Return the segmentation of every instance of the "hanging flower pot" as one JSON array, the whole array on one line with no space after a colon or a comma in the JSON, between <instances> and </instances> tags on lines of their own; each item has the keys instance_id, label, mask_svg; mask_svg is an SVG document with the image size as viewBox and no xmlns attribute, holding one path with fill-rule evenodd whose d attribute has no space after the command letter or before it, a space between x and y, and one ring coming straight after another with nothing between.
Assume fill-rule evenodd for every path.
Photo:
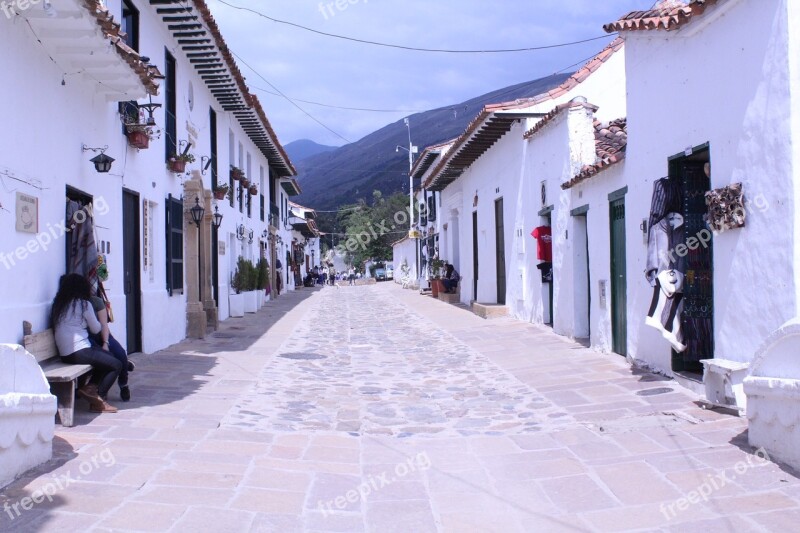
<instances>
[{"instance_id":1,"label":"hanging flower pot","mask_svg":"<svg viewBox=\"0 0 800 533\"><path fill-rule=\"evenodd\" d=\"M134 128L136 129L129 129L127 133L127 138L130 145L138 149L147 149L149 146L149 137L146 131L142 129Z\"/></svg>"},{"instance_id":2,"label":"hanging flower pot","mask_svg":"<svg viewBox=\"0 0 800 533\"><path fill-rule=\"evenodd\" d=\"M226 184L221 184L213 189L213 194L216 200L223 200L228 194L229 190L229 186Z\"/></svg>"},{"instance_id":3,"label":"hanging flower pot","mask_svg":"<svg viewBox=\"0 0 800 533\"><path fill-rule=\"evenodd\" d=\"M191 163L195 161L195 157L187 151L188 152L178 155L173 155L168 159L167 164L168 169L172 172L177 173L183 173L186 171L186 167L187 163Z\"/></svg>"},{"instance_id":4,"label":"hanging flower pot","mask_svg":"<svg viewBox=\"0 0 800 533\"><path fill-rule=\"evenodd\" d=\"M249 194L252 196L254 196L258 194L258 188L256 184L251 184L248 189Z\"/></svg>"},{"instance_id":5,"label":"hanging flower pot","mask_svg":"<svg viewBox=\"0 0 800 533\"><path fill-rule=\"evenodd\" d=\"M243 176L240 180L242 188L247 189L250 185L250 180Z\"/></svg>"},{"instance_id":6,"label":"hanging flower pot","mask_svg":"<svg viewBox=\"0 0 800 533\"><path fill-rule=\"evenodd\" d=\"M232 166L231 167L231 178L236 181L238 181L242 179L244 175L242 170L236 167Z\"/></svg>"},{"instance_id":7,"label":"hanging flower pot","mask_svg":"<svg viewBox=\"0 0 800 533\"><path fill-rule=\"evenodd\" d=\"M171 159L167 162L167 166L170 171L176 173L184 173L186 168L186 161L178 159Z\"/></svg>"}]
</instances>

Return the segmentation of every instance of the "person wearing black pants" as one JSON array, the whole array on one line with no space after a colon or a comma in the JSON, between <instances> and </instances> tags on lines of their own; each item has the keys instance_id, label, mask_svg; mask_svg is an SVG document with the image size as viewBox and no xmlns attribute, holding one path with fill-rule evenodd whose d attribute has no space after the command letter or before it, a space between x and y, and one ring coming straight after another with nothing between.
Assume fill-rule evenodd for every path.
<instances>
[{"instance_id":1,"label":"person wearing black pants","mask_svg":"<svg viewBox=\"0 0 800 533\"><path fill-rule=\"evenodd\" d=\"M92 377L89 383L79 388L78 394L89 401L91 410L95 412L112 413L117 412L117 408L105 402L108 392L117 379L123 364L109 353L92 347L89 337L90 333L99 334L102 329L90 302L91 294L91 286L83 276L76 274L69 274L61 277L58 291L54 299L51 311L51 319L56 344L63 362L70 364L86 364L92 367Z\"/></svg>"}]
</instances>

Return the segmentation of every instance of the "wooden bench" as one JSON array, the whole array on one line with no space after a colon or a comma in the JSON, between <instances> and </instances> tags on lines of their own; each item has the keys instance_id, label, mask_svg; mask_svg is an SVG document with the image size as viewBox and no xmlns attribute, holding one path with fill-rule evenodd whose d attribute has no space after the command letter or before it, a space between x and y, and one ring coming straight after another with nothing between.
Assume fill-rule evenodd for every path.
<instances>
[{"instance_id":1,"label":"wooden bench","mask_svg":"<svg viewBox=\"0 0 800 533\"><path fill-rule=\"evenodd\" d=\"M72 427L74 423L74 415L75 397L80 378L91 373L93 368L89 365L79 365L63 363L59 355L54 338L53 330L49 329L32 335L32 328L30 323L24 322L23 326L24 334L23 345L26 350L33 355L42 369L51 389L51 393L57 398L57 411L60 422L64 427Z\"/></svg>"}]
</instances>

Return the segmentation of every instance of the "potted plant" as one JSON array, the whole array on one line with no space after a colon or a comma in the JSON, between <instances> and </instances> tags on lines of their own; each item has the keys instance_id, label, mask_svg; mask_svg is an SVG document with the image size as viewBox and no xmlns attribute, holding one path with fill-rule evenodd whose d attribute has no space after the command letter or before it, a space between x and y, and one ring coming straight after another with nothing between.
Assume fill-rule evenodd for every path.
<instances>
[{"instance_id":1,"label":"potted plant","mask_svg":"<svg viewBox=\"0 0 800 533\"><path fill-rule=\"evenodd\" d=\"M244 293L246 285L246 276L247 278L246 266L242 266L247 262L240 257L237 264L237 267L231 278L231 289L235 292L229 295L229 315L232 317L244 317Z\"/></svg>"},{"instance_id":2,"label":"potted plant","mask_svg":"<svg viewBox=\"0 0 800 533\"><path fill-rule=\"evenodd\" d=\"M269 268L265 258L260 258L256 267L258 273L257 282L257 292L259 296L260 307L263 307L266 301L266 288L269 275Z\"/></svg>"},{"instance_id":3,"label":"potted plant","mask_svg":"<svg viewBox=\"0 0 800 533\"><path fill-rule=\"evenodd\" d=\"M240 179L241 186L243 189L247 189L250 185L250 181L244 174Z\"/></svg>"},{"instance_id":4,"label":"potted plant","mask_svg":"<svg viewBox=\"0 0 800 533\"><path fill-rule=\"evenodd\" d=\"M444 265L444 261L438 258L434 258L431 262L431 267L432 277L430 281L432 292L432 296L437 299L439 292L444 292L444 286L441 280L441 276Z\"/></svg>"},{"instance_id":5,"label":"potted plant","mask_svg":"<svg viewBox=\"0 0 800 533\"><path fill-rule=\"evenodd\" d=\"M258 309L258 293L257 289L258 279L258 272L255 266L249 261L242 259L243 263L247 266L245 267L246 275L246 289L244 293L244 307L245 313L255 313Z\"/></svg>"},{"instance_id":6,"label":"potted plant","mask_svg":"<svg viewBox=\"0 0 800 533\"><path fill-rule=\"evenodd\" d=\"M182 154L173 154L169 159L167 163L168 169L172 172L177 173L181 173L185 172L187 163L192 163L195 161L195 157L190 153L186 152Z\"/></svg>"},{"instance_id":7,"label":"potted plant","mask_svg":"<svg viewBox=\"0 0 800 533\"><path fill-rule=\"evenodd\" d=\"M216 186L213 190L213 194L216 200L223 200L227 195L230 199L231 194L229 185L224 183Z\"/></svg>"},{"instance_id":8,"label":"potted plant","mask_svg":"<svg viewBox=\"0 0 800 533\"><path fill-rule=\"evenodd\" d=\"M150 139L145 124L126 124L126 134L129 145L138 149L148 149Z\"/></svg>"},{"instance_id":9,"label":"potted plant","mask_svg":"<svg viewBox=\"0 0 800 533\"><path fill-rule=\"evenodd\" d=\"M249 191L250 196L254 196L258 194L258 187L255 183L251 183L248 188L248 193Z\"/></svg>"},{"instance_id":10,"label":"potted plant","mask_svg":"<svg viewBox=\"0 0 800 533\"><path fill-rule=\"evenodd\" d=\"M244 175L243 171L237 167L231 165L230 170L231 178L235 181L237 181L241 179Z\"/></svg>"}]
</instances>

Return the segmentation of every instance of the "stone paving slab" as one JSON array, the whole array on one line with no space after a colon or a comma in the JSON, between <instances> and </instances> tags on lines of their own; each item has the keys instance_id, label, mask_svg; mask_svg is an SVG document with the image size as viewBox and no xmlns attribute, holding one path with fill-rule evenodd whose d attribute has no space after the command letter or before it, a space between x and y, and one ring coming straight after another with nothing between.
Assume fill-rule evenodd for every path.
<instances>
[{"instance_id":1,"label":"stone paving slab","mask_svg":"<svg viewBox=\"0 0 800 533\"><path fill-rule=\"evenodd\" d=\"M722 412L701 410L696 395L663 377L631 369L622 357L594 352L555 335L546 328L502 318L488 322L464 310L388 283L375 286L314 289L289 293L256 314L226 321L218 332L201 341L187 340L153 355L136 355L137 369L131 377L133 399L114 415L93 415L80 403L74 428L57 427L53 461L23 476L0 492L0 531L59 531L65 528L93 531L376 531L426 532L431 531L792 531L800 518L800 479L785 467L760 459L746 443L746 420Z\"/></svg>"}]
</instances>

